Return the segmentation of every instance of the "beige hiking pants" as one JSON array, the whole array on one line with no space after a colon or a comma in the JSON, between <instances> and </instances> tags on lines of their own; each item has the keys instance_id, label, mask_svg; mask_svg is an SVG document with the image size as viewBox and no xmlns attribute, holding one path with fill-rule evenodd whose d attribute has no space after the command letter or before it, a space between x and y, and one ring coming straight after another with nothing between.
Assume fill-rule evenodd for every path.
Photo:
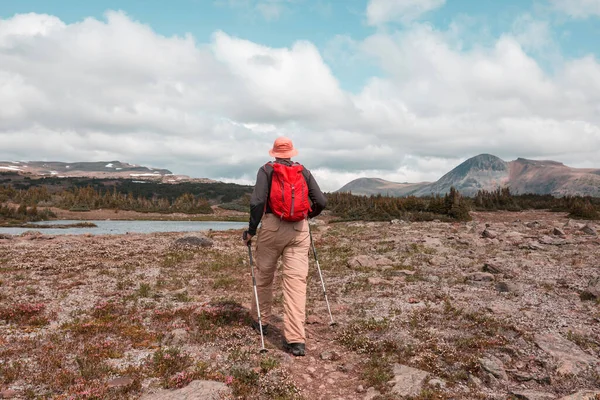
<instances>
[{"instance_id":1,"label":"beige hiking pants","mask_svg":"<svg viewBox=\"0 0 600 400\"><path fill-rule=\"evenodd\" d=\"M272 214L265 214L258 232L258 236L256 248L256 280L258 297L263 325L268 324L271 314L273 294L273 281L278 260L281 255L283 264L282 275L283 304L284 308L284 338L289 343L305 343L305 332L304 328L306 299L306 286L308 273L310 240L307 220L296 222L283 221ZM252 315L257 316L256 302L252 301Z\"/></svg>"}]
</instances>

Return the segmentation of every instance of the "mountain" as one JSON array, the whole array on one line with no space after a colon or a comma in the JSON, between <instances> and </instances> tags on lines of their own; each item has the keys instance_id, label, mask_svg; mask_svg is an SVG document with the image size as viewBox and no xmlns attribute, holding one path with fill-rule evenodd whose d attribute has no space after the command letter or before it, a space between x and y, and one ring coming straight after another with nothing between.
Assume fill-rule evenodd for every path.
<instances>
[{"instance_id":1,"label":"mountain","mask_svg":"<svg viewBox=\"0 0 600 400\"><path fill-rule=\"evenodd\" d=\"M144 180L155 180L167 183L171 183L187 181L215 182L210 180L193 178L183 175L175 175L170 171L166 169L158 169L116 161L80 162L69 163L53 161L14 161L8 162L4 161L0 161L0 171L10 171L37 177L47 176L64 178L75 177L100 178L122 178Z\"/></svg>"},{"instance_id":2,"label":"mountain","mask_svg":"<svg viewBox=\"0 0 600 400\"><path fill-rule=\"evenodd\" d=\"M359 178L347 184L341 189L339 191L349 192L366 195L384 194L394 196L403 196L405 193L415 191L429 184L427 183L396 183L377 178Z\"/></svg>"},{"instance_id":3,"label":"mountain","mask_svg":"<svg viewBox=\"0 0 600 400\"><path fill-rule=\"evenodd\" d=\"M405 183L395 183L376 178L361 178L353 181L340 188L337 192L348 192L361 195L384 194L395 196L427 196L433 194L446 194L453 186L465 196L473 196L480 190L493 190L507 186L513 194L550 194L555 196L576 195L587 195L600 197L600 169L588 169L572 168L556 161L542 160L530 160L522 158L507 162L491 154L481 154L462 163L435 182L429 183L425 182L413 184Z\"/></svg>"}]
</instances>

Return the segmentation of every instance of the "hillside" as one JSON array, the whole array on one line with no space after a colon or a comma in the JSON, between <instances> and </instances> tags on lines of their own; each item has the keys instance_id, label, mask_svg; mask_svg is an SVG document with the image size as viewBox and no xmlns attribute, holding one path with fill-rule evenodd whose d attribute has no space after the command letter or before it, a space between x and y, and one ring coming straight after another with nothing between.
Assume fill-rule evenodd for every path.
<instances>
[{"instance_id":1,"label":"hillside","mask_svg":"<svg viewBox=\"0 0 600 400\"><path fill-rule=\"evenodd\" d=\"M501 187L508 187L513 194L549 194L554 196L577 195L600 197L600 169L584 169L568 167L559 162L546 160L530 160L522 158L508 162L489 154L482 154L465 161L443 176L437 182L412 184L405 183L399 184L376 178L360 178L345 185L337 192L349 192L359 195L386 194L397 196L427 196L433 194L446 194L453 186L465 196L473 196L480 190L494 190Z\"/></svg>"},{"instance_id":2,"label":"hillside","mask_svg":"<svg viewBox=\"0 0 600 400\"><path fill-rule=\"evenodd\" d=\"M151 180L160 181L166 183L174 183L183 181L204 182L216 182L212 180L201 178L191 178L185 175L175 175L169 170L149 167L117 161L76 162L70 163L54 161L0 161L0 171L8 171L36 177L82 178L125 178L141 180Z\"/></svg>"}]
</instances>

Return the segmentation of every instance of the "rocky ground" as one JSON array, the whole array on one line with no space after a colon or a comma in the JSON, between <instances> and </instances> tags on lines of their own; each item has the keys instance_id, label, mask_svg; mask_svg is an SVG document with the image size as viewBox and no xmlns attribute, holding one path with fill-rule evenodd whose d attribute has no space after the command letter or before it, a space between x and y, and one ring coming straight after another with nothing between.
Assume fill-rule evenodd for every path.
<instances>
[{"instance_id":1,"label":"rocky ground","mask_svg":"<svg viewBox=\"0 0 600 400\"><path fill-rule=\"evenodd\" d=\"M118 398L187 399L234 398L265 399L600 399L600 242L594 224L566 219L562 214L538 212L504 213L475 213L473 222L448 224L439 222L331 223L316 220L313 231L336 325L331 327L316 268L311 260L307 324L307 356L294 359L281 350L280 318L266 337L267 354L259 354L260 338L249 326L249 306L253 300L247 250L240 243L241 231L209 232L205 235L165 234L106 236L49 236L35 233L0 237L0 398L113 399ZM278 274L275 284L275 313L281 317L281 288Z\"/></svg>"}]
</instances>

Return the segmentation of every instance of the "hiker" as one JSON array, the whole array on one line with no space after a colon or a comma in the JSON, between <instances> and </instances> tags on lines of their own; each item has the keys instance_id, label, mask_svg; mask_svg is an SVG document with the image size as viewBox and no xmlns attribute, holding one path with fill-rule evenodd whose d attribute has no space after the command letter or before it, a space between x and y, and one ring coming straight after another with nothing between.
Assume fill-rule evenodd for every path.
<instances>
[{"instance_id":1,"label":"hiker","mask_svg":"<svg viewBox=\"0 0 600 400\"><path fill-rule=\"evenodd\" d=\"M249 241L257 232L257 227L261 222L256 247L256 283L263 333L268 330L273 294L272 283L280 255L283 263L284 329L283 333L284 339L283 346L285 351L297 356L305 356L305 328L306 285L308 272L310 240L309 234L308 219L318 216L326 206L326 198L309 170L290 159L298 153L289 137L278 137L269 153L276 160L267 163L258 170L256 183L250 202L250 220L244 244L248 245ZM252 317L257 318L256 303L252 302ZM255 319L252 324L254 329L259 330L259 323Z\"/></svg>"}]
</instances>

